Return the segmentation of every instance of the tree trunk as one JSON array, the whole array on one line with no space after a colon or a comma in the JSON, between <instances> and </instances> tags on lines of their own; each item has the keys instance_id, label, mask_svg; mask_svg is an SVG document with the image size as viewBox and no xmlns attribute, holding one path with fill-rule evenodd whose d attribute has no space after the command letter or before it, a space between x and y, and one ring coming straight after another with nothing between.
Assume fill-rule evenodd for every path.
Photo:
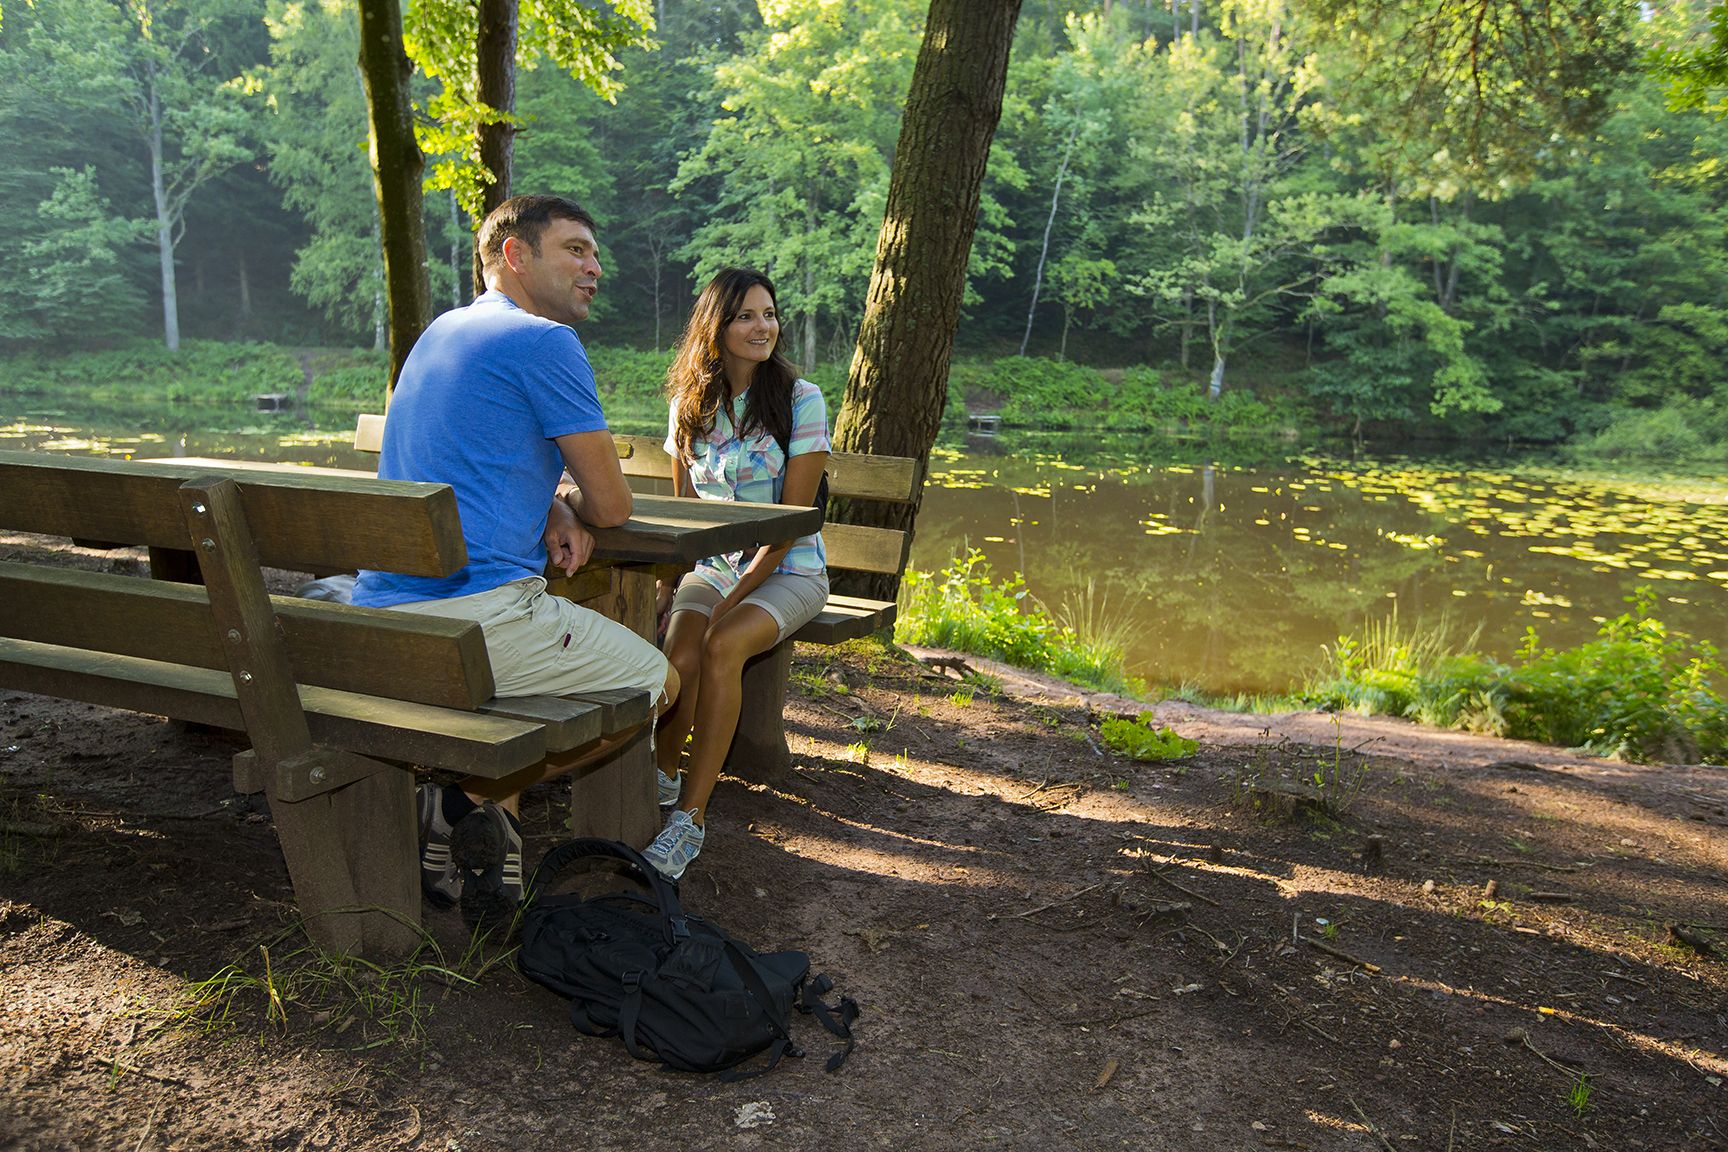
<instances>
[{"instance_id":1,"label":"tree trunk","mask_svg":"<svg viewBox=\"0 0 1728 1152\"><path fill-rule=\"evenodd\" d=\"M391 366L389 387L393 389L404 360L431 317L430 287L427 274L422 183L424 159L414 137L409 82L411 67L403 49L400 5L394 0L358 0L361 39L359 61L366 88L370 134L369 156L376 195L388 301Z\"/></svg>"},{"instance_id":2,"label":"tree trunk","mask_svg":"<svg viewBox=\"0 0 1728 1152\"><path fill-rule=\"evenodd\" d=\"M1008 61L1021 0L932 0L906 103L874 269L834 440L838 451L914 457L924 464L937 434L947 393L947 379L990 144L1000 116ZM835 513L841 520L911 531L921 499L922 466L918 493L908 506L836 501ZM898 574L843 582L878 597L893 598L900 581Z\"/></svg>"},{"instance_id":3,"label":"tree trunk","mask_svg":"<svg viewBox=\"0 0 1728 1152\"><path fill-rule=\"evenodd\" d=\"M518 0L479 0L478 7L476 90L478 102L497 113L513 113L515 65L518 29ZM476 131L480 163L492 179L482 190L481 220L510 197L515 127L507 121L482 122ZM486 291L478 249L473 254L473 291L476 296Z\"/></svg>"},{"instance_id":4,"label":"tree trunk","mask_svg":"<svg viewBox=\"0 0 1728 1152\"><path fill-rule=\"evenodd\" d=\"M152 60L146 70L150 165L162 299L165 347L172 352L177 352L180 345L174 253L173 214L166 188L164 169L164 147L162 113L154 65Z\"/></svg>"},{"instance_id":5,"label":"tree trunk","mask_svg":"<svg viewBox=\"0 0 1728 1152\"><path fill-rule=\"evenodd\" d=\"M1023 358L1026 354L1040 294L1043 274L1047 259L1051 234L1058 211L1060 194L1080 127L1077 122L1070 130L1054 185L1051 203L1043 235L1026 325L1019 353Z\"/></svg>"},{"instance_id":6,"label":"tree trunk","mask_svg":"<svg viewBox=\"0 0 1728 1152\"><path fill-rule=\"evenodd\" d=\"M808 302L813 299L816 287L814 261L807 258L804 262L804 298L806 303L802 320L804 350L802 368L807 373L815 369L816 363L817 331L817 314ZM806 210L805 229L806 243L810 242L816 232L817 218L816 188L812 183L806 194Z\"/></svg>"}]
</instances>

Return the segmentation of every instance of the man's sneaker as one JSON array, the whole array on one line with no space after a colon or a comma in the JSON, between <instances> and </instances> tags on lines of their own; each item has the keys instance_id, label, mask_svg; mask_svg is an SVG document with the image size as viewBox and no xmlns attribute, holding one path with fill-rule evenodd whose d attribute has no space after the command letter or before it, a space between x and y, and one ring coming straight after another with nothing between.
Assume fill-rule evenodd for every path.
<instances>
[{"instance_id":1,"label":"man's sneaker","mask_svg":"<svg viewBox=\"0 0 1728 1152\"><path fill-rule=\"evenodd\" d=\"M656 769L658 796L658 806L663 810L670 809L676 805L681 794L682 774L667 776Z\"/></svg>"},{"instance_id":2,"label":"man's sneaker","mask_svg":"<svg viewBox=\"0 0 1728 1152\"><path fill-rule=\"evenodd\" d=\"M451 837L451 855L461 885L460 900L462 917L472 930L484 930L508 924L515 914L523 896L522 841L519 825L513 815L489 800L455 824Z\"/></svg>"},{"instance_id":3,"label":"man's sneaker","mask_svg":"<svg viewBox=\"0 0 1728 1152\"><path fill-rule=\"evenodd\" d=\"M643 852L643 856L666 878L673 881L679 880L687 867L701 851L705 837L705 829L695 824L690 812L678 808L671 812L663 829Z\"/></svg>"},{"instance_id":4,"label":"man's sneaker","mask_svg":"<svg viewBox=\"0 0 1728 1152\"><path fill-rule=\"evenodd\" d=\"M452 826L445 817L443 805L444 788L438 784L420 783L417 790L422 891L426 899L436 907L446 909L454 905L462 894L462 880L453 861L451 851Z\"/></svg>"}]
</instances>

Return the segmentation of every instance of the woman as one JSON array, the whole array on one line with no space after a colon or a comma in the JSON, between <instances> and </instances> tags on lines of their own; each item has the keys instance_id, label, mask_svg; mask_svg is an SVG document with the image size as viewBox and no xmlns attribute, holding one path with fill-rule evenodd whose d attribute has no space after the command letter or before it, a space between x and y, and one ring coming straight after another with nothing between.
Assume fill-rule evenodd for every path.
<instances>
[{"instance_id":1,"label":"woman","mask_svg":"<svg viewBox=\"0 0 1728 1152\"><path fill-rule=\"evenodd\" d=\"M675 492L707 499L810 505L816 497L830 448L824 398L815 386L801 379L780 350L780 322L772 283L760 272L732 268L721 270L699 295L668 375L669 430L665 448L674 461ZM656 751L662 805L671 808L664 829L644 853L661 873L676 881L703 846L706 806L738 725L743 663L785 639L822 610L828 595L825 549L819 533L793 541L703 560L672 589L663 583L658 591L661 611L671 607L664 652L679 674L682 690L660 733ZM679 782L679 766L687 737L691 735L688 766Z\"/></svg>"}]
</instances>

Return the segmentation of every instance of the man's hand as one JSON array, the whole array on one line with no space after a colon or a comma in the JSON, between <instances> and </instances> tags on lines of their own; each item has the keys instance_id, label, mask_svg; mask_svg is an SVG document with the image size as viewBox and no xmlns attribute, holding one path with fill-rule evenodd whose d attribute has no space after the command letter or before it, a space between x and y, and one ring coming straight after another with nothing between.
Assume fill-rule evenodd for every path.
<instances>
[{"instance_id":1,"label":"man's hand","mask_svg":"<svg viewBox=\"0 0 1728 1152\"><path fill-rule=\"evenodd\" d=\"M563 570L566 576L571 576L587 562L593 551L594 538L562 499L555 499L549 513L544 539L547 550L549 563Z\"/></svg>"}]
</instances>

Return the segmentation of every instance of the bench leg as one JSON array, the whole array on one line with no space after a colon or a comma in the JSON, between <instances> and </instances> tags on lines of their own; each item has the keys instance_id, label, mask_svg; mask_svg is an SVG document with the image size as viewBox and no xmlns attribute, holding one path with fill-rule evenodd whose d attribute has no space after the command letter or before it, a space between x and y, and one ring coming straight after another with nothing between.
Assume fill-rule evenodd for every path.
<instances>
[{"instance_id":1,"label":"bench leg","mask_svg":"<svg viewBox=\"0 0 1728 1152\"><path fill-rule=\"evenodd\" d=\"M792 761L784 730L784 714L792 655L792 642L788 640L746 662L743 673L741 705L738 726L727 760L728 770L735 776L767 783L784 783L791 778Z\"/></svg>"},{"instance_id":2,"label":"bench leg","mask_svg":"<svg viewBox=\"0 0 1728 1152\"><path fill-rule=\"evenodd\" d=\"M649 749L649 733L646 724L614 753L571 773L571 833L578 837L616 838L639 849L649 844L660 829L655 783L654 761Z\"/></svg>"},{"instance_id":3,"label":"bench leg","mask_svg":"<svg viewBox=\"0 0 1728 1152\"><path fill-rule=\"evenodd\" d=\"M308 935L327 951L386 958L408 954L421 941L417 835L411 772L381 765L379 771L345 786L297 802L278 798L273 780L268 788L272 816Z\"/></svg>"}]
</instances>

